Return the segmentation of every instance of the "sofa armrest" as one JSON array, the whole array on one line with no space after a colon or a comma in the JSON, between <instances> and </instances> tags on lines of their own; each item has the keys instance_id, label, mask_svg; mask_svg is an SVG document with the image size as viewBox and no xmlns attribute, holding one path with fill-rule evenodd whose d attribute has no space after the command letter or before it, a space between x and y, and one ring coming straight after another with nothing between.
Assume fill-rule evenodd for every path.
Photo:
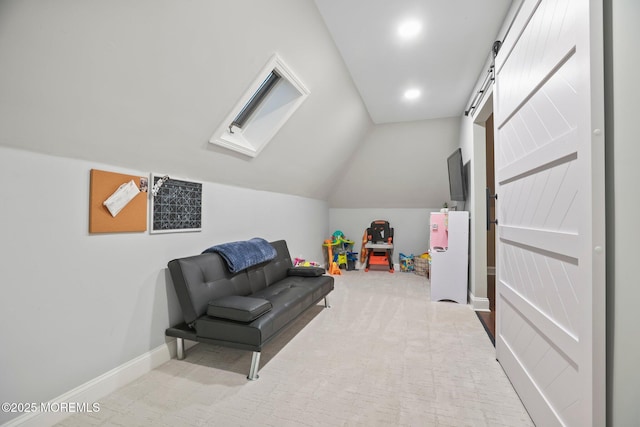
<instances>
[{"instance_id":1,"label":"sofa armrest","mask_svg":"<svg viewBox=\"0 0 640 427\"><path fill-rule=\"evenodd\" d=\"M326 269L319 267L290 267L287 271L287 275L290 276L313 277L317 277L321 276L326 273Z\"/></svg>"},{"instance_id":2,"label":"sofa armrest","mask_svg":"<svg viewBox=\"0 0 640 427\"><path fill-rule=\"evenodd\" d=\"M243 322L250 322L258 318L272 309L272 304L267 300L259 298L231 295L213 300L208 303L207 315L214 317Z\"/></svg>"}]
</instances>

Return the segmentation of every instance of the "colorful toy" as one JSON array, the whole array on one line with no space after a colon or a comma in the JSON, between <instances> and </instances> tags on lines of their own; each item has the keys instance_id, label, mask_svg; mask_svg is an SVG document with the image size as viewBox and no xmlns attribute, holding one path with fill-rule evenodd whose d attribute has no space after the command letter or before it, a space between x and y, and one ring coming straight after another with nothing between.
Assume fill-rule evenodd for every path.
<instances>
[{"instance_id":1,"label":"colorful toy","mask_svg":"<svg viewBox=\"0 0 640 427\"><path fill-rule=\"evenodd\" d=\"M346 239L343 232L337 229L333 234L331 239L325 240L323 246L327 248L327 263L330 267L329 270L329 274L340 274L340 268L344 268L350 270L351 265L353 265L355 270L355 263L349 262L351 257L353 257L351 250L354 243L352 240Z\"/></svg>"},{"instance_id":2,"label":"colorful toy","mask_svg":"<svg viewBox=\"0 0 640 427\"><path fill-rule=\"evenodd\" d=\"M301 267L299 266L306 267L318 267L321 265L320 264L314 261L307 261L304 259L299 258L295 258L294 261L294 266L297 267Z\"/></svg>"},{"instance_id":3,"label":"colorful toy","mask_svg":"<svg viewBox=\"0 0 640 427\"><path fill-rule=\"evenodd\" d=\"M414 258L415 258L413 254L409 255L408 256L400 252L399 256L400 266L400 270L403 272L410 272L414 271Z\"/></svg>"}]
</instances>

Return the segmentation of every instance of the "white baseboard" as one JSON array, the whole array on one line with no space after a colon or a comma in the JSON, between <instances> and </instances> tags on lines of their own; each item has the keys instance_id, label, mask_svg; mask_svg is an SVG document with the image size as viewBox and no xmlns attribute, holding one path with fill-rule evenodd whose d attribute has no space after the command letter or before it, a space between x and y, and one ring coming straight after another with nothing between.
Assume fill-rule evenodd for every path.
<instances>
[{"instance_id":1,"label":"white baseboard","mask_svg":"<svg viewBox=\"0 0 640 427\"><path fill-rule=\"evenodd\" d=\"M165 343L136 358L117 367L47 402L50 407L57 408L60 403L88 404L88 408L92 408L93 403L99 403L99 399L113 392L166 362L176 357L176 350L175 339L171 339ZM53 412L38 412L26 413L5 423L1 427L28 426L40 427L53 425L74 414L62 411ZM185 349L197 344L185 341Z\"/></svg>"},{"instance_id":2,"label":"white baseboard","mask_svg":"<svg viewBox=\"0 0 640 427\"><path fill-rule=\"evenodd\" d=\"M486 297L477 297L470 292L469 293L469 300L475 312L476 311L490 311L490 302L488 298Z\"/></svg>"}]
</instances>

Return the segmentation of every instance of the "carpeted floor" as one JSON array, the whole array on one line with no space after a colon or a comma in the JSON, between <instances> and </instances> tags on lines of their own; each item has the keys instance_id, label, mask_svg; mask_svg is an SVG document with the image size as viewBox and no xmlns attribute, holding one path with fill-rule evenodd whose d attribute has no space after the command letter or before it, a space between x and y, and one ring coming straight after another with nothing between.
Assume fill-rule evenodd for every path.
<instances>
[{"instance_id":1,"label":"carpeted floor","mask_svg":"<svg viewBox=\"0 0 640 427\"><path fill-rule=\"evenodd\" d=\"M93 425L128 426L454 426L520 427L534 425L495 358L495 350L471 307L446 302L432 303L429 297L429 281L424 277L409 273L378 271L346 271L336 278L335 290L330 295L330 310L318 304L262 352L260 380L246 381L251 358L250 352L200 344L189 350L185 361L172 360L101 400L101 412L71 416L58 425L67 427Z\"/></svg>"}]
</instances>

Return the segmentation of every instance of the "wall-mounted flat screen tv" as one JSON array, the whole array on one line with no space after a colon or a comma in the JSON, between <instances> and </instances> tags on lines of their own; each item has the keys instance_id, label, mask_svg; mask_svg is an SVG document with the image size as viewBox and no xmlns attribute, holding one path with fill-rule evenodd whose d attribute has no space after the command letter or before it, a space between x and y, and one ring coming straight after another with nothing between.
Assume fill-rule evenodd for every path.
<instances>
[{"instance_id":1,"label":"wall-mounted flat screen tv","mask_svg":"<svg viewBox=\"0 0 640 427\"><path fill-rule=\"evenodd\" d=\"M463 164L461 150L459 147L447 158L450 193L450 197L452 201L466 201L466 193Z\"/></svg>"}]
</instances>

